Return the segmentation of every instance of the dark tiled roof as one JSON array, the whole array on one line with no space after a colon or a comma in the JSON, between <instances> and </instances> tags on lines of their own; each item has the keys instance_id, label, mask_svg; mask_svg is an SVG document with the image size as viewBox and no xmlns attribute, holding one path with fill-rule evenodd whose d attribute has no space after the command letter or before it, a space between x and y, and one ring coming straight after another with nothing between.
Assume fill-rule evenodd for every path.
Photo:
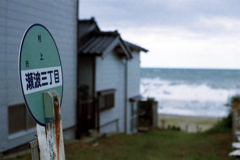
<instances>
[{"instance_id":1,"label":"dark tiled roof","mask_svg":"<svg viewBox=\"0 0 240 160\"><path fill-rule=\"evenodd\" d=\"M89 19L91 20L79 20L79 37L80 39L92 32L99 32L100 30L94 18Z\"/></svg>"},{"instance_id":2,"label":"dark tiled roof","mask_svg":"<svg viewBox=\"0 0 240 160\"><path fill-rule=\"evenodd\" d=\"M119 35L103 34L94 34L88 41L81 46L79 51L80 51L81 54L87 54L102 55L103 53L107 48L118 36Z\"/></svg>"},{"instance_id":3,"label":"dark tiled roof","mask_svg":"<svg viewBox=\"0 0 240 160\"><path fill-rule=\"evenodd\" d=\"M94 32L95 26L94 24L88 24L90 23L86 24L81 24L79 30L79 38L81 38L85 36L87 34L92 32L93 30Z\"/></svg>"},{"instance_id":4,"label":"dark tiled roof","mask_svg":"<svg viewBox=\"0 0 240 160\"><path fill-rule=\"evenodd\" d=\"M104 56L109 53L116 48L120 48L119 54L126 56L128 58L132 58L131 51L131 49L134 50L147 52L147 50L143 48L128 42L122 40L119 33L117 31L113 32L101 32L94 18L89 19L91 20L81 20L77 23L79 23L79 49L78 53L82 55L87 55Z\"/></svg>"},{"instance_id":5,"label":"dark tiled roof","mask_svg":"<svg viewBox=\"0 0 240 160\"><path fill-rule=\"evenodd\" d=\"M124 42L133 50L137 50L138 52L143 51L144 52L148 52L148 50L137 45L126 41Z\"/></svg>"},{"instance_id":6,"label":"dark tiled roof","mask_svg":"<svg viewBox=\"0 0 240 160\"><path fill-rule=\"evenodd\" d=\"M81 45L79 50L79 54L84 55L88 55L103 56L103 57L107 55L110 51L115 49L116 47L120 47L122 52L121 54L120 52L118 53L125 56L128 58L132 58L130 49L121 38L117 31L113 32L96 32L90 36L90 37L86 42Z\"/></svg>"}]
</instances>

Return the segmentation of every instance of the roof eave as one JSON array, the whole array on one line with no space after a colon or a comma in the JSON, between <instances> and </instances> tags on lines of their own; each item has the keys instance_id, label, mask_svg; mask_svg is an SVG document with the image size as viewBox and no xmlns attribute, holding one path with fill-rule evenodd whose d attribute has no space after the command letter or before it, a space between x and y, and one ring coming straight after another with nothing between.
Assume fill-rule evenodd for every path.
<instances>
[{"instance_id":1,"label":"roof eave","mask_svg":"<svg viewBox=\"0 0 240 160\"><path fill-rule=\"evenodd\" d=\"M110 52L110 51L114 50L114 48L118 45L120 46L123 51L125 56L129 59L130 58L132 58L132 56L130 52L124 42L119 35L114 39L114 40L104 51L102 55L103 58L107 56Z\"/></svg>"},{"instance_id":2,"label":"roof eave","mask_svg":"<svg viewBox=\"0 0 240 160\"><path fill-rule=\"evenodd\" d=\"M132 43L125 41L125 42L132 50L136 50L138 52L142 51L146 53L148 52L148 50L142 47Z\"/></svg>"}]
</instances>

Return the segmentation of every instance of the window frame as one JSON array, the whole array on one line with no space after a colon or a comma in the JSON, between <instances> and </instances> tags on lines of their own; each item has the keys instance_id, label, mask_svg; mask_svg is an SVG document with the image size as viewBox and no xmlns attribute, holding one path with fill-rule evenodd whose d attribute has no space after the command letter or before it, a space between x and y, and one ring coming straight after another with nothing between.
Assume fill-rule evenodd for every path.
<instances>
[{"instance_id":1,"label":"window frame","mask_svg":"<svg viewBox=\"0 0 240 160\"><path fill-rule=\"evenodd\" d=\"M22 104L19 104L8 106L8 134L11 135L19 132L31 130L32 128L36 127L36 123L35 121L29 112L25 104L24 103L20 103ZM23 114L21 118L24 118L22 119L22 123L21 125L18 129L14 129L12 128L16 122L18 117L11 117L17 115L14 113L11 114L11 112L17 112L18 109L20 109Z\"/></svg>"},{"instance_id":2,"label":"window frame","mask_svg":"<svg viewBox=\"0 0 240 160\"><path fill-rule=\"evenodd\" d=\"M108 89L106 90L102 90L97 92L98 98L98 103L99 111L102 111L113 108L115 105L115 95L116 89ZM103 106L103 107L101 106L102 104Z\"/></svg>"}]
</instances>

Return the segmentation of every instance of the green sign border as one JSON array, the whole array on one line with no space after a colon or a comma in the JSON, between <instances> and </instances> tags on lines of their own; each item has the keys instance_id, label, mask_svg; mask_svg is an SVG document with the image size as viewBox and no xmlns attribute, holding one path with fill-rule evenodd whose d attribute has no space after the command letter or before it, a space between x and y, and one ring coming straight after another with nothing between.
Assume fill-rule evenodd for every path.
<instances>
[{"instance_id":1,"label":"green sign border","mask_svg":"<svg viewBox=\"0 0 240 160\"><path fill-rule=\"evenodd\" d=\"M25 32L22 39L19 52L19 65L18 63L19 69L19 76L20 80L21 88L25 103L27 107L29 112L34 119L39 125L44 126L45 126L45 118L43 123L43 120L39 120L32 112L31 108L28 106L30 105L32 106L33 105L37 103L39 102L34 102L34 104L30 98L29 100L29 95L25 95L24 92L22 80L21 76L22 66L21 62L22 56L22 50L24 45L25 39L29 32L33 27L41 27L48 33L55 45L58 56L60 64L61 70L63 72L62 68L62 65L60 57L58 48L57 47L56 43L52 35L46 27L41 24L36 23L28 27L28 28ZM60 101L60 107L62 103L63 91L63 73L62 74L62 86L57 87L41 91L38 92L44 92L46 91L55 89L57 91L62 93L57 93L62 97L59 97ZM43 103L43 99L38 97L37 99ZM42 105L42 110L44 114L44 108ZM38 68L33 68L36 69ZM45 68L44 66L43 68ZM33 92L32 94L34 94Z\"/></svg>"}]
</instances>

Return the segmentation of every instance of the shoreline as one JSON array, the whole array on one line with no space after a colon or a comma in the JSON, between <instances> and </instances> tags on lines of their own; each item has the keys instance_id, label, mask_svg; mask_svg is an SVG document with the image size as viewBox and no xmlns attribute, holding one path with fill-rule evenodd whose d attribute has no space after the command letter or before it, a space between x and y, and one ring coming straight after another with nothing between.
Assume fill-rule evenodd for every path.
<instances>
[{"instance_id":1,"label":"shoreline","mask_svg":"<svg viewBox=\"0 0 240 160\"><path fill-rule=\"evenodd\" d=\"M158 114L158 127L162 129L166 129L173 126L178 127L183 131L188 133L192 133L201 132L205 131L211 128L224 118L225 117L216 117L198 116L179 115L167 114Z\"/></svg>"}]
</instances>

